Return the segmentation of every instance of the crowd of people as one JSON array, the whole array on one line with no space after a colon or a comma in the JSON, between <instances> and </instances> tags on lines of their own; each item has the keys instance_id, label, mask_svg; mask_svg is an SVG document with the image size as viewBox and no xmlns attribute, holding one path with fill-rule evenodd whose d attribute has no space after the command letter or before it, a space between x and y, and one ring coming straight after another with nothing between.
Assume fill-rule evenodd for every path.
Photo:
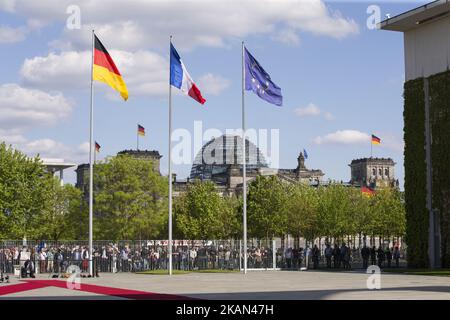
<instances>
[{"instance_id":1,"label":"crowd of people","mask_svg":"<svg viewBox=\"0 0 450 320\"><path fill-rule=\"evenodd\" d=\"M272 268L275 257L276 268L295 270L303 268L311 268L316 269L320 267L351 270L352 266L367 268L369 264L384 267L399 266L400 252L399 247L385 248L364 246L360 249L351 248L344 243L340 245L327 245L320 249L317 245L302 247L297 246L277 249L274 256L270 246L252 246L247 250L247 268ZM89 266L89 246L73 244L49 245L43 243L33 246L6 246L0 247L0 273L13 273L15 266L26 267L31 270L38 266L40 273L65 273L69 266L73 265L79 268L81 272L88 272ZM166 245L142 245L116 244L110 243L93 246L93 254L94 272L135 272L149 270L167 269L169 260ZM206 245L177 245L173 247L172 258L173 268L179 270L217 269L239 269L243 264L243 260L240 261L239 247L230 242L226 244Z\"/></svg>"},{"instance_id":2,"label":"crowd of people","mask_svg":"<svg viewBox=\"0 0 450 320\"><path fill-rule=\"evenodd\" d=\"M323 267L330 269L340 269L351 270L353 264L366 269L369 265L376 265L381 268L400 267L401 252L398 246L392 247L386 246L384 249L382 246L369 248L365 244L361 249L355 248L351 248L344 243L340 246L337 244L327 244L323 250L319 249L315 244L311 249L308 245L304 248L300 247L287 247L284 251L280 248L277 252L277 267L281 268L290 269L311 268L318 269L322 262Z\"/></svg>"},{"instance_id":3,"label":"crowd of people","mask_svg":"<svg viewBox=\"0 0 450 320\"><path fill-rule=\"evenodd\" d=\"M87 272L89 267L89 251L88 246L70 245L49 246L42 244L38 246L13 246L0 248L0 273L13 273L15 265L22 267L29 261L39 267L39 273L64 273L71 264L79 267L81 272ZM135 272L148 270L168 269L168 257L167 246L159 245L145 245L137 246L110 244L93 247L93 255L94 269L100 272ZM179 245L173 247L172 258L173 269L182 270L211 269L239 269L239 251L223 245L213 246L197 246Z\"/></svg>"}]
</instances>

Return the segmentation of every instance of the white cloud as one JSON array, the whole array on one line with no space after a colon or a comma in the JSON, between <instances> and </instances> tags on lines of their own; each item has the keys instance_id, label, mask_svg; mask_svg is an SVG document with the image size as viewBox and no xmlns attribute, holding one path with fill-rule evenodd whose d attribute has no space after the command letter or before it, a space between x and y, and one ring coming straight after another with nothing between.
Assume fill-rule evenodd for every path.
<instances>
[{"instance_id":1,"label":"white cloud","mask_svg":"<svg viewBox=\"0 0 450 320\"><path fill-rule=\"evenodd\" d=\"M297 33L292 29L283 29L276 33L272 38L274 40L288 45L297 46L300 44L300 39Z\"/></svg>"},{"instance_id":2,"label":"white cloud","mask_svg":"<svg viewBox=\"0 0 450 320\"><path fill-rule=\"evenodd\" d=\"M43 157L52 157L56 155L60 155L64 152L67 147L64 144L51 139L37 139L39 140L30 141L22 144L22 151L32 155L40 154Z\"/></svg>"},{"instance_id":3,"label":"white cloud","mask_svg":"<svg viewBox=\"0 0 450 320\"><path fill-rule=\"evenodd\" d=\"M219 75L215 75L211 73L207 73L199 78L197 82L199 89L206 94L214 95L218 95L230 86L230 81L227 79Z\"/></svg>"},{"instance_id":4,"label":"white cloud","mask_svg":"<svg viewBox=\"0 0 450 320\"><path fill-rule=\"evenodd\" d=\"M8 26L0 26L0 44L13 43L19 42L23 41L26 37L27 29L24 27L13 28Z\"/></svg>"},{"instance_id":5,"label":"white cloud","mask_svg":"<svg viewBox=\"0 0 450 320\"><path fill-rule=\"evenodd\" d=\"M16 84L4 84L0 86L0 125L4 128L26 128L38 125L47 125L55 123L60 119L65 118L71 113L72 107L70 102L60 93L50 94L40 90L30 89L21 87Z\"/></svg>"},{"instance_id":6,"label":"white cloud","mask_svg":"<svg viewBox=\"0 0 450 320\"><path fill-rule=\"evenodd\" d=\"M40 56L25 60L20 71L21 75L24 79L25 83L42 87L51 88L60 88L73 87L78 88L83 86L88 87L87 83L89 82L90 75L89 71L91 58L91 53L86 51L84 52L77 52L72 51L68 52L62 52L61 54L51 53L47 56L41 57Z\"/></svg>"},{"instance_id":7,"label":"white cloud","mask_svg":"<svg viewBox=\"0 0 450 320\"><path fill-rule=\"evenodd\" d=\"M24 143L26 142L26 138L24 137L19 133L17 131L0 129L0 142L6 142L9 144L19 144Z\"/></svg>"},{"instance_id":8,"label":"white cloud","mask_svg":"<svg viewBox=\"0 0 450 320\"><path fill-rule=\"evenodd\" d=\"M334 120L334 116L329 112L324 112L323 114L326 120L330 120L328 121Z\"/></svg>"},{"instance_id":9,"label":"white cloud","mask_svg":"<svg viewBox=\"0 0 450 320\"><path fill-rule=\"evenodd\" d=\"M200 46L215 47L222 47L235 41L253 35L263 35L274 36L280 40L292 43L298 42L298 34L304 32L340 39L359 32L358 24L353 20L344 17L338 12L328 8L322 0L282 0L214 1L204 0L182 1L178 0L156 1L130 0L124 5L123 0L109 0L106 7L103 1L89 0L78 0L77 4L81 10L81 20L85 31L65 29L63 37L74 45L74 49L87 49L90 44L89 30L94 27L106 42L121 50L165 48L168 41L168 35L172 34L177 47L186 49ZM66 12L67 7L72 4L74 0L42 0L38 1L16 0L16 12L22 16L38 21L43 25L54 22L65 23L69 16Z\"/></svg>"},{"instance_id":10,"label":"white cloud","mask_svg":"<svg viewBox=\"0 0 450 320\"><path fill-rule=\"evenodd\" d=\"M301 107L294 109L294 113L299 117L313 117L322 116L327 120L333 120L334 116L329 112L323 112L319 107L312 103L310 103L305 107Z\"/></svg>"},{"instance_id":11,"label":"white cloud","mask_svg":"<svg viewBox=\"0 0 450 320\"><path fill-rule=\"evenodd\" d=\"M339 130L335 132L328 134L324 136L318 136L312 141L317 144L351 144L370 143L370 135L366 133L355 130Z\"/></svg>"},{"instance_id":12,"label":"white cloud","mask_svg":"<svg viewBox=\"0 0 450 320\"><path fill-rule=\"evenodd\" d=\"M3 11L11 13L15 11L15 0L0 0L0 11Z\"/></svg>"},{"instance_id":13,"label":"white cloud","mask_svg":"<svg viewBox=\"0 0 450 320\"><path fill-rule=\"evenodd\" d=\"M88 88L90 76L90 67L91 53L88 51L79 52L75 51L67 51L69 52L54 53L41 57L35 57L24 61L20 72L23 79L26 84L45 88L72 89ZM147 51L128 52L124 51L111 50L110 52L127 85L131 97L134 95L167 95L168 71L168 61L161 56L153 52Z\"/></svg>"},{"instance_id":14,"label":"white cloud","mask_svg":"<svg viewBox=\"0 0 450 320\"><path fill-rule=\"evenodd\" d=\"M296 108L294 111L296 115L300 117L311 116L316 116L320 115L321 112L319 108L315 105L311 103L306 107L302 108Z\"/></svg>"},{"instance_id":15,"label":"white cloud","mask_svg":"<svg viewBox=\"0 0 450 320\"><path fill-rule=\"evenodd\" d=\"M75 147L67 145L63 143L49 138L45 138L33 140L30 140L21 134L13 134L5 130L0 130L0 142L4 142L7 144L31 157L38 155L42 158L61 158L67 161L73 161L77 163L85 162L88 160L89 148L89 143L85 142Z\"/></svg>"},{"instance_id":16,"label":"white cloud","mask_svg":"<svg viewBox=\"0 0 450 320\"><path fill-rule=\"evenodd\" d=\"M85 154L89 154L90 148L90 144L89 142L85 142L81 144L77 147L77 148L80 153Z\"/></svg>"},{"instance_id":17,"label":"white cloud","mask_svg":"<svg viewBox=\"0 0 450 320\"><path fill-rule=\"evenodd\" d=\"M404 143L403 138L398 136L398 135L391 132L377 132L375 135L381 139L381 144L377 147L385 148L393 151L402 153L404 149Z\"/></svg>"}]
</instances>

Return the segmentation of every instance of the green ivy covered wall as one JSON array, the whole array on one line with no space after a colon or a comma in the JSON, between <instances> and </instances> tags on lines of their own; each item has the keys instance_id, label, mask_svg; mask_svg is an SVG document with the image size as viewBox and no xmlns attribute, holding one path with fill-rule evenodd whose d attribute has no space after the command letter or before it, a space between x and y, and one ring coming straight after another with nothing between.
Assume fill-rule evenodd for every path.
<instances>
[{"instance_id":1,"label":"green ivy covered wall","mask_svg":"<svg viewBox=\"0 0 450 320\"><path fill-rule=\"evenodd\" d=\"M432 200L434 209L438 209L440 214L441 244L441 262L443 267L450 267L450 71L437 74L429 77L430 111L430 116L432 143L431 147L433 175L432 185L433 195Z\"/></svg>"},{"instance_id":2,"label":"green ivy covered wall","mask_svg":"<svg viewBox=\"0 0 450 320\"><path fill-rule=\"evenodd\" d=\"M425 126L424 79L420 78L404 83L404 138L405 144L404 155L405 177L405 195L407 224L406 233L406 242L408 246L408 263L410 267L419 268L429 267L428 252L428 236L429 218L426 206L426 165L425 142ZM441 241L441 261L443 267L450 267L450 70L429 77L430 119L432 143L431 152L433 171L432 181L433 195L432 200L434 209L438 209L440 213Z\"/></svg>"},{"instance_id":3,"label":"green ivy covered wall","mask_svg":"<svg viewBox=\"0 0 450 320\"><path fill-rule=\"evenodd\" d=\"M405 144L404 153L405 181L405 191L406 217L407 223L405 240L408 246L408 266L416 268L428 266L428 215L426 207L426 173L425 150L425 119L424 96L424 83L423 78L407 81L404 86L404 140Z\"/></svg>"}]
</instances>

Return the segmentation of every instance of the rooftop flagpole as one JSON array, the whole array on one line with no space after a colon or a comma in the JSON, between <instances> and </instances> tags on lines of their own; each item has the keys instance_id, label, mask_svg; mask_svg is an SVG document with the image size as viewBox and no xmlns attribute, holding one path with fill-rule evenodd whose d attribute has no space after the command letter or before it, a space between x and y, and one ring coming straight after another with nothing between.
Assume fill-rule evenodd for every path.
<instances>
[{"instance_id":1,"label":"rooftop flagpole","mask_svg":"<svg viewBox=\"0 0 450 320\"><path fill-rule=\"evenodd\" d=\"M245 80L244 61L245 57L244 46L244 41L242 41L242 128L243 162L243 246L244 268L244 274L248 273L247 272L247 205L246 170L246 149L245 130L246 126L245 125Z\"/></svg>"},{"instance_id":2,"label":"rooftop flagpole","mask_svg":"<svg viewBox=\"0 0 450 320\"><path fill-rule=\"evenodd\" d=\"M94 153L95 152L94 147L94 106L93 89L94 91L93 82L94 54L95 44L94 45L95 37L95 32L96 31L92 30L92 49L91 72L91 81L90 85L91 91L90 114L90 139L89 162L89 219L89 275L93 276L93 262L92 258L93 250L93 173Z\"/></svg>"},{"instance_id":3,"label":"rooftop flagpole","mask_svg":"<svg viewBox=\"0 0 450 320\"><path fill-rule=\"evenodd\" d=\"M372 137L370 141L371 149L371 158L373 158L373 144Z\"/></svg>"},{"instance_id":4,"label":"rooftop flagpole","mask_svg":"<svg viewBox=\"0 0 450 320\"><path fill-rule=\"evenodd\" d=\"M172 275L172 173L171 148L172 118L172 86L169 78L169 126L168 132L169 130L169 142L168 147L169 145L168 156L168 169L169 173L168 177L169 189L169 204L168 231L168 247L169 269L169 275ZM169 52L171 52L171 44L172 36L170 36L170 41ZM170 78L170 69L169 71L169 76Z\"/></svg>"}]
</instances>

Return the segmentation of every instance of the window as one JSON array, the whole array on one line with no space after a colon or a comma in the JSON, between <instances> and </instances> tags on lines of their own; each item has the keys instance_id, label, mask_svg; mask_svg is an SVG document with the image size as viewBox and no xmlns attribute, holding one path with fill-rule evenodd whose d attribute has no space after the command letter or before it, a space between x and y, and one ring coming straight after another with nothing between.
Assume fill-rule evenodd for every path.
<instances>
[{"instance_id":1,"label":"window","mask_svg":"<svg viewBox=\"0 0 450 320\"><path fill-rule=\"evenodd\" d=\"M389 170L387 167L385 170L385 176L389 177Z\"/></svg>"},{"instance_id":2,"label":"window","mask_svg":"<svg viewBox=\"0 0 450 320\"><path fill-rule=\"evenodd\" d=\"M372 172L373 176L376 176L376 168L373 168Z\"/></svg>"},{"instance_id":3,"label":"window","mask_svg":"<svg viewBox=\"0 0 450 320\"><path fill-rule=\"evenodd\" d=\"M379 171L379 176L382 176L382 170L380 167L379 169L378 173Z\"/></svg>"}]
</instances>

